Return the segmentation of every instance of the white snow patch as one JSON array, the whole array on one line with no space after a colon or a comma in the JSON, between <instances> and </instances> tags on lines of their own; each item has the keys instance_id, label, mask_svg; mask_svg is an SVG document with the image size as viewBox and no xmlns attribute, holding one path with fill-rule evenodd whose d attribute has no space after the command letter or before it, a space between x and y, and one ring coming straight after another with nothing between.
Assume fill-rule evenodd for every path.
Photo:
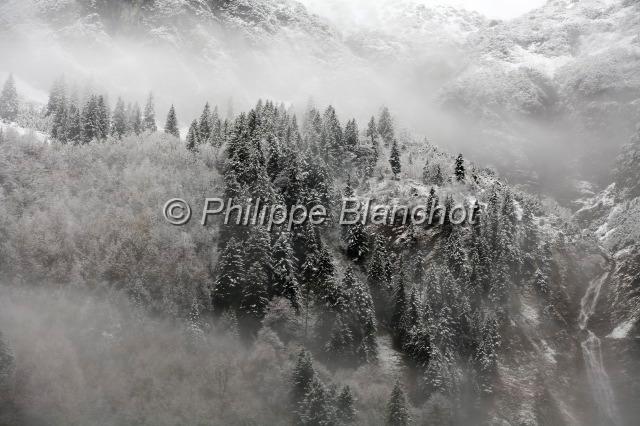
<instances>
[{"instance_id":1,"label":"white snow patch","mask_svg":"<svg viewBox=\"0 0 640 426\"><path fill-rule=\"evenodd\" d=\"M524 211L521 205L518 201L514 201L515 212L517 220L520 221L522 220Z\"/></svg>"},{"instance_id":2,"label":"white snow patch","mask_svg":"<svg viewBox=\"0 0 640 426\"><path fill-rule=\"evenodd\" d=\"M514 63L512 64L516 67L522 67L522 66L538 70L550 78L554 77L556 71L571 61L573 58L567 55L563 56L556 56L552 57L530 51L517 44L513 51ZM531 46L535 48L535 43Z\"/></svg>"},{"instance_id":3,"label":"white snow patch","mask_svg":"<svg viewBox=\"0 0 640 426\"><path fill-rule=\"evenodd\" d=\"M544 349L543 355L548 362L555 364L556 362L556 358L557 352L551 347L549 345L543 338L541 341L543 345Z\"/></svg>"},{"instance_id":4,"label":"white snow patch","mask_svg":"<svg viewBox=\"0 0 640 426\"><path fill-rule=\"evenodd\" d=\"M50 136L42 132L33 130L34 129L28 129L20 126L14 122L8 123L0 122L0 129L4 132L8 132L12 131L16 133L21 136L29 135L34 137L37 141L45 143L50 143L49 137Z\"/></svg>"},{"instance_id":5,"label":"white snow patch","mask_svg":"<svg viewBox=\"0 0 640 426\"><path fill-rule=\"evenodd\" d=\"M618 325L610 334L606 336L607 338L618 339L622 339L626 338L631 330L635 323L635 319L632 318Z\"/></svg>"},{"instance_id":6,"label":"white snow patch","mask_svg":"<svg viewBox=\"0 0 640 426\"><path fill-rule=\"evenodd\" d=\"M576 215L593 209L600 206L611 207L615 205L615 199L613 193L615 187L615 183L613 183L604 190L596 196L584 201L585 205L580 209L576 213Z\"/></svg>"}]
</instances>

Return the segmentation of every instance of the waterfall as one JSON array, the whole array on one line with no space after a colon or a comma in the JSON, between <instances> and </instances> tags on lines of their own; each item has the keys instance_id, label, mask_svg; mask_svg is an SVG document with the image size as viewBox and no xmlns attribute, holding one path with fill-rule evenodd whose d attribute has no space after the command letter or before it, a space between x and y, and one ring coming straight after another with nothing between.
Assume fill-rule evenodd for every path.
<instances>
[{"instance_id":1,"label":"waterfall","mask_svg":"<svg viewBox=\"0 0 640 426\"><path fill-rule=\"evenodd\" d=\"M602 276L591 281L587 290L581 301L581 308L579 318L579 326L581 330L586 331L586 337L581 345L589 382L594 400L602 417L603 424L616 426L620 424L619 416L611 383L603 362L600 338L593 332L587 328L588 322L595 311L600 294L601 289L603 285L609 277L609 272L605 272Z\"/></svg>"}]
</instances>

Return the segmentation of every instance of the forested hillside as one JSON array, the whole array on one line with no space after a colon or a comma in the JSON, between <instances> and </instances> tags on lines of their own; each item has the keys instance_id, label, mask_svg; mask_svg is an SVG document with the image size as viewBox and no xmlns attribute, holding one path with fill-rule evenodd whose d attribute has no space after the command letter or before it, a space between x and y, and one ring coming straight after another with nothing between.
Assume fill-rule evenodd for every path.
<instances>
[{"instance_id":1,"label":"forested hillside","mask_svg":"<svg viewBox=\"0 0 640 426\"><path fill-rule=\"evenodd\" d=\"M39 127L51 134L47 144L4 125L0 138L0 267L3 293L0 311L2 385L12 389L1 401L3 423L9 424L122 424L407 424L410 419L419 424L598 424L600 410L592 402L581 365L581 333L589 332L590 316L579 303L587 283L608 269L596 237L582 234L563 208L506 184L494 172L399 131L389 109L371 106L372 117L365 124L341 115L333 106L288 107L261 100L251 110L224 117L209 103L180 139L181 112L172 106L162 123L156 116L153 95L143 108L119 98L111 109L104 95L89 92L78 96L60 79L51 92L49 103L35 114ZM164 202L177 196L199 206L206 196L261 201L267 205L326 205L330 218L325 224L265 227L234 225L211 219L205 227L196 218L183 227L172 226L161 216ZM476 212L474 223L455 224L438 210L434 224L403 223L397 217L386 225L339 225L338 218L344 197L370 198L393 205L421 202L449 209L457 202ZM9 81L0 105L10 105L15 97ZM24 118L24 109L4 115L6 120Z\"/></svg>"}]
</instances>

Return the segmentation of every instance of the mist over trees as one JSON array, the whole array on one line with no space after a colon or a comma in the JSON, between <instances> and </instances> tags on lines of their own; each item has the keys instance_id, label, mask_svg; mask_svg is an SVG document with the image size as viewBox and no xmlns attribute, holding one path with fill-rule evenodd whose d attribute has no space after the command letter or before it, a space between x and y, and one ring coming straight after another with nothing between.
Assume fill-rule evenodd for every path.
<instances>
[{"instance_id":1,"label":"mist over trees","mask_svg":"<svg viewBox=\"0 0 640 426\"><path fill-rule=\"evenodd\" d=\"M51 145L41 145L16 136L2 137L0 182L13 188L3 206L2 270L7 293L36 312L46 292L69 288L118 313L98 329L110 330L69 345L100 344L109 352L130 341L132 354L142 350L134 339L155 339L181 351L173 360L191 371L183 379L173 373L163 380L172 394L191 381L202 382L199 398L237 407L229 392L251 399L275 422L306 424L407 424L412 419L428 418L436 413L442 424L474 424L474 418L492 418L491 405L501 386L499 364L507 337L516 333L514 308L522 296L532 294L546 314L552 330L560 320L556 307L566 302L556 283L551 239L543 235L531 212L542 212L537 200L500 182L496 177L430 145L421 150L408 139L399 144L388 108L361 127L354 118L342 122L332 105L322 110L311 104L302 113L270 101L259 101L254 108L223 121L208 102L181 142L175 108L169 110L163 134L157 132L152 94L143 109L119 97L111 110L104 95L90 93L82 104L61 78L53 87L43 115L51 117ZM341 227L333 219L323 225L295 224L292 230L220 223L217 218L204 227L193 222L181 228L167 226L157 214L165 199L177 194L194 202L213 190L239 202L260 199L265 206L325 204L332 219L339 213L342 197L367 196L375 185L379 194L410 198L422 190L428 205L451 210L455 196L467 200L470 194L484 194L469 207L479 214L481 201L487 210L472 223L455 227L442 212L435 211L439 223L419 225L395 221L389 226L355 224ZM203 364L204 350L225 351L232 349L242 354L232 369ZM205 411L218 421L235 423L258 414L236 409L225 410L215 404ZM146 410L134 416L169 425L148 412L160 401L153 385L141 402ZM48 412L54 424L84 416L70 407L51 407ZM241 389L253 383L276 386L271 399ZM19 338L15 367L21 371L21 358L33 356L29 344ZM196 422L200 414L183 412L198 399L180 408L182 415ZM80 355L80 371L98 354ZM83 329L71 316L62 321L79 332ZM159 380L155 364L149 365L148 380ZM20 326L11 322L11 339L3 351L14 341ZM391 358L401 360L402 371L388 367ZM55 180L34 170L56 170ZM10 401L17 417L23 400ZM74 217L72 226L63 224L66 216ZM107 388L100 398L114 398ZM194 378L199 369L208 380ZM121 375L125 365L113 366ZM88 380L98 380L108 369ZM50 316L61 315L53 306ZM64 292L57 301L66 304Z\"/></svg>"}]
</instances>

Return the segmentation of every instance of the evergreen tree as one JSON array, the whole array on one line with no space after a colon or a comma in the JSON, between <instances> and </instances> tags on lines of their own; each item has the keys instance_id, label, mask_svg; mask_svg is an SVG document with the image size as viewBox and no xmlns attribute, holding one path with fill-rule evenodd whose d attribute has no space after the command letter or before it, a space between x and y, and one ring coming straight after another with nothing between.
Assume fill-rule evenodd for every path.
<instances>
[{"instance_id":1,"label":"evergreen tree","mask_svg":"<svg viewBox=\"0 0 640 426\"><path fill-rule=\"evenodd\" d=\"M321 150L328 165L337 173L342 173L345 150L343 143L343 133L334 108L330 105L326 110L323 116L323 120L321 138Z\"/></svg>"},{"instance_id":2,"label":"evergreen tree","mask_svg":"<svg viewBox=\"0 0 640 426\"><path fill-rule=\"evenodd\" d=\"M68 113L66 104L66 100L60 104L54 114L52 123L51 132L51 136L56 140L62 143L67 143L68 139Z\"/></svg>"},{"instance_id":3,"label":"evergreen tree","mask_svg":"<svg viewBox=\"0 0 640 426\"><path fill-rule=\"evenodd\" d=\"M290 301L293 308L298 312L300 308L301 296L296 274L296 259L294 256L289 234L282 232L278 237L272 248L272 263L270 267L271 273L272 297L278 296L283 297Z\"/></svg>"},{"instance_id":4,"label":"evergreen tree","mask_svg":"<svg viewBox=\"0 0 640 426\"><path fill-rule=\"evenodd\" d=\"M241 291L245 280L244 273L245 263L243 258L243 254L242 246L235 238L231 237L224 246L221 252L218 264L218 272L214 287L213 296L214 307L225 310L241 299Z\"/></svg>"},{"instance_id":5,"label":"evergreen tree","mask_svg":"<svg viewBox=\"0 0 640 426\"><path fill-rule=\"evenodd\" d=\"M432 183L431 174L431 169L429 159L427 159L423 168L422 176L422 180L424 184L428 184Z\"/></svg>"},{"instance_id":6,"label":"evergreen tree","mask_svg":"<svg viewBox=\"0 0 640 426\"><path fill-rule=\"evenodd\" d=\"M398 174L401 172L401 167L400 156L397 145L397 142L394 138L389 161L395 179L397 179Z\"/></svg>"},{"instance_id":7,"label":"evergreen tree","mask_svg":"<svg viewBox=\"0 0 640 426\"><path fill-rule=\"evenodd\" d=\"M211 115L211 125L210 123L211 131L211 137L209 142L214 146L218 147L222 145L224 141L224 129L223 124L219 116L218 109L219 108L215 107Z\"/></svg>"},{"instance_id":8,"label":"evergreen tree","mask_svg":"<svg viewBox=\"0 0 640 426\"><path fill-rule=\"evenodd\" d=\"M99 140L103 141L108 137L110 128L110 121L109 112L104 96L100 95L97 97L96 108L96 133L95 137Z\"/></svg>"},{"instance_id":9,"label":"evergreen tree","mask_svg":"<svg viewBox=\"0 0 640 426\"><path fill-rule=\"evenodd\" d=\"M69 110L67 116L67 122L66 126L67 140L74 144L78 144L82 142L82 120L81 113L78 107L75 103L70 103Z\"/></svg>"},{"instance_id":10,"label":"evergreen tree","mask_svg":"<svg viewBox=\"0 0 640 426\"><path fill-rule=\"evenodd\" d=\"M209 103L207 102L201 115L200 120L198 124L198 129L199 143L211 143L212 135L212 117L210 109Z\"/></svg>"},{"instance_id":11,"label":"evergreen tree","mask_svg":"<svg viewBox=\"0 0 640 426\"><path fill-rule=\"evenodd\" d=\"M105 116L106 110L104 100L100 101L101 97L95 95L91 95L84 106L82 114L82 143L88 143L94 140L101 140L106 138L108 126L105 128Z\"/></svg>"},{"instance_id":12,"label":"evergreen tree","mask_svg":"<svg viewBox=\"0 0 640 426\"><path fill-rule=\"evenodd\" d=\"M121 139L127 132L127 114L126 114L124 101L120 98L118 98L113 114L112 124L111 129L111 135L117 139Z\"/></svg>"},{"instance_id":13,"label":"evergreen tree","mask_svg":"<svg viewBox=\"0 0 640 426\"><path fill-rule=\"evenodd\" d=\"M302 348L298 355L292 376L292 399L295 406L304 398L308 391L311 383L316 374L313 366L313 362L310 353Z\"/></svg>"},{"instance_id":14,"label":"evergreen tree","mask_svg":"<svg viewBox=\"0 0 640 426\"><path fill-rule=\"evenodd\" d=\"M379 136L376 123L374 117L372 116L368 124L366 134L372 148L377 152L379 147L378 140L378 136Z\"/></svg>"},{"instance_id":15,"label":"evergreen tree","mask_svg":"<svg viewBox=\"0 0 640 426\"><path fill-rule=\"evenodd\" d=\"M474 359L476 364L476 369L481 392L485 394L489 394L493 392L493 383L497 376L498 371L497 356L497 351L500 346L500 336L498 330L498 323L495 316L489 316L485 321L482 327L480 339L477 346Z\"/></svg>"},{"instance_id":16,"label":"evergreen tree","mask_svg":"<svg viewBox=\"0 0 640 426\"><path fill-rule=\"evenodd\" d=\"M45 116L49 116L56 113L62 104L66 103L66 84L63 76L55 81L50 92L50 93L46 109L46 113Z\"/></svg>"},{"instance_id":17,"label":"evergreen tree","mask_svg":"<svg viewBox=\"0 0 640 426\"><path fill-rule=\"evenodd\" d=\"M385 147L389 147L395 139L394 134L394 127L393 120L389 111L387 107L382 107L378 121L378 128L377 126L378 133L381 137Z\"/></svg>"},{"instance_id":18,"label":"evergreen tree","mask_svg":"<svg viewBox=\"0 0 640 426\"><path fill-rule=\"evenodd\" d=\"M437 185L438 186L442 186L444 183L444 178L440 164L436 164L434 168L433 179L433 184Z\"/></svg>"},{"instance_id":19,"label":"evergreen tree","mask_svg":"<svg viewBox=\"0 0 640 426\"><path fill-rule=\"evenodd\" d=\"M316 375L312 379L304 398L299 404L298 411L298 419L300 425L309 426L332 426L336 425L336 413L331 400L330 394L326 387Z\"/></svg>"},{"instance_id":20,"label":"evergreen tree","mask_svg":"<svg viewBox=\"0 0 640 426\"><path fill-rule=\"evenodd\" d=\"M14 121L18 118L19 107L18 96L14 79L13 74L9 74L9 76L5 82L2 90L0 93L0 118L10 122Z\"/></svg>"},{"instance_id":21,"label":"evergreen tree","mask_svg":"<svg viewBox=\"0 0 640 426\"><path fill-rule=\"evenodd\" d=\"M240 310L251 317L260 319L269 301L267 289L267 276L259 263L252 263L247 272L241 292Z\"/></svg>"},{"instance_id":22,"label":"evergreen tree","mask_svg":"<svg viewBox=\"0 0 640 426\"><path fill-rule=\"evenodd\" d=\"M428 393L440 393L444 395L452 395L454 388L456 379L452 370L453 355L449 349L444 350L437 346L432 348L430 361L424 374L423 381L424 391Z\"/></svg>"},{"instance_id":23,"label":"evergreen tree","mask_svg":"<svg viewBox=\"0 0 640 426\"><path fill-rule=\"evenodd\" d=\"M335 361L339 361L347 359L353 355L353 349L354 339L350 329L347 324L343 321L342 317L339 313L335 318L330 334L329 339L325 346L325 350L328 354L331 360Z\"/></svg>"},{"instance_id":24,"label":"evergreen tree","mask_svg":"<svg viewBox=\"0 0 640 426\"><path fill-rule=\"evenodd\" d=\"M267 142L269 155L267 163L267 172L271 180L275 181L278 176L282 173L281 163L282 161L281 156L281 152L279 144L277 140L273 135L268 135Z\"/></svg>"},{"instance_id":25,"label":"evergreen tree","mask_svg":"<svg viewBox=\"0 0 640 426\"><path fill-rule=\"evenodd\" d=\"M462 154L459 154L455 162L455 176L457 181L460 182L464 182L465 180L465 173L464 160Z\"/></svg>"},{"instance_id":26,"label":"evergreen tree","mask_svg":"<svg viewBox=\"0 0 640 426\"><path fill-rule=\"evenodd\" d=\"M378 348L376 335L377 329L374 310L372 309L367 316L362 327L362 331L363 335L360 344L356 349L356 354L362 362L369 363L375 361L378 357Z\"/></svg>"},{"instance_id":27,"label":"evergreen tree","mask_svg":"<svg viewBox=\"0 0 640 426\"><path fill-rule=\"evenodd\" d=\"M186 147L189 151L194 152L198 151L197 145L200 143L199 138L198 124L197 120L194 120L191 125L188 132L186 139Z\"/></svg>"},{"instance_id":28,"label":"evergreen tree","mask_svg":"<svg viewBox=\"0 0 640 426\"><path fill-rule=\"evenodd\" d=\"M174 106L172 105L168 113L164 130L165 133L173 136L179 139L180 137L180 132L179 132L177 119Z\"/></svg>"},{"instance_id":29,"label":"evergreen tree","mask_svg":"<svg viewBox=\"0 0 640 426\"><path fill-rule=\"evenodd\" d=\"M547 278L539 268L536 272L534 279L534 287L537 292L541 295L546 297L549 295L550 291Z\"/></svg>"},{"instance_id":30,"label":"evergreen tree","mask_svg":"<svg viewBox=\"0 0 640 426\"><path fill-rule=\"evenodd\" d=\"M154 134L157 130L157 126L156 124L155 113L154 98L152 93L150 93L147 100L144 110L144 114L142 123L142 127L143 131L146 131Z\"/></svg>"},{"instance_id":31,"label":"evergreen tree","mask_svg":"<svg viewBox=\"0 0 640 426\"><path fill-rule=\"evenodd\" d=\"M394 341L397 347L402 347L405 339L406 331L405 325L403 320L405 316L405 312L407 307L407 299L403 271L399 270L399 277L394 296L393 312L391 320L391 324L394 336ZM401 265L399 269L403 268Z\"/></svg>"},{"instance_id":32,"label":"evergreen tree","mask_svg":"<svg viewBox=\"0 0 640 426\"><path fill-rule=\"evenodd\" d=\"M408 425L410 418L406 397L398 380L393 389L387 406L386 421L386 425L391 426L404 426Z\"/></svg>"},{"instance_id":33,"label":"evergreen tree","mask_svg":"<svg viewBox=\"0 0 640 426\"><path fill-rule=\"evenodd\" d=\"M128 126L127 124L128 129L136 135L140 135L142 133L143 129L142 116L139 104L136 102L133 106L128 117Z\"/></svg>"},{"instance_id":34,"label":"evergreen tree","mask_svg":"<svg viewBox=\"0 0 640 426\"><path fill-rule=\"evenodd\" d=\"M341 392L338 396L336 400L336 405L337 417L338 421L342 424L347 424L354 423L357 417L357 413L354 404L354 399L351 390L349 386L344 386Z\"/></svg>"},{"instance_id":35,"label":"evergreen tree","mask_svg":"<svg viewBox=\"0 0 640 426\"><path fill-rule=\"evenodd\" d=\"M300 276L307 298L313 295L318 303L328 308L336 307L340 301L340 296L335 277L335 268L332 257L319 235L316 235L312 244L308 249L301 267Z\"/></svg>"},{"instance_id":36,"label":"evergreen tree","mask_svg":"<svg viewBox=\"0 0 640 426\"><path fill-rule=\"evenodd\" d=\"M261 318L269 299L268 287L270 266L273 262L271 257L270 236L265 228L259 226L251 229L249 237L246 241L246 246L244 260L249 268L244 278L244 284L242 291L241 310L255 318Z\"/></svg>"},{"instance_id":37,"label":"evergreen tree","mask_svg":"<svg viewBox=\"0 0 640 426\"><path fill-rule=\"evenodd\" d=\"M367 272L367 282L372 293L377 317L381 319L385 324L388 319L389 308L392 304L390 298L390 290L389 292L390 283L388 279L388 254L383 239L380 235L376 235L374 241Z\"/></svg>"},{"instance_id":38,"label":"evergreen tree","mask_svg":"<svg viewBox=\"0 0 640 426\"><path fill-rule=\"evenodd\" d=\"M346 150L351 151L355 150L359 143L359 133L356 121L353 119L347 122L344 133L344 139Z\"/></svg>"},{"instance_id":39,"label":"evergreen tree","mask_svg":"<svg viewBox=\"0 0 640 426\"><path fill-rule=\"evenodd\" d=\"M347 226L346 241L346 252L348 256L356 262L363 262L369 252L368 241L368 236L364 226L360 220L354 224Z\"/></svg>"},{"instance_id":40,"label":"evergreen tree","mask_svg":"<svg viewBox=\"0 0 640 426\"><path fill-rule=\"evenodd\" d=\"M480 213L480 207L478 202L476 201L473 214L474 220L474 224L472 225L471 242L469 257L471 269L470 276L471 292L470 296L475 296L475 303L479 304L481 297L488 295L491 263L490 250L484 230L485 224L483 217Z\"/></svg>"},{"instance_id":41,"label":"evergreen tree","mask_svg":"<svg viewBox=\"0 0 640 426\"><path fill-rule=\"evenodd\" d=\"M466 280L467 274L467 263L464 238L463 233L463 226L452 227L450 223L450 230L444 252L447 265L454 277L462 281Z\"/></svg>"},{"instance_id":42,"label":"evergreen tree","mask_svg":"<svg viewBox=\"0 0 640 426\"><path fill-rule=\"evenodd\" d=\"M355 351L358 361L363 362L371 362L377 358L377 352L375 310L373 299L368 287L357 278L352 268L349 267L342 282L342 290L346 301L345 308L348 314L349 322L356 345Z\"/></svg>"},{"instance_id":43,"label":"evergreen tree","mask_svg":"<svg viewBox=\"0 0 640 426\"><path fill-rule=\"evenodd\" d=\"M403 349L416 363L418 365L424 368L428 366L431 359L431 339L428 326L421 321L411 326L406 337Z\"/></svg>"}]
</instances>

